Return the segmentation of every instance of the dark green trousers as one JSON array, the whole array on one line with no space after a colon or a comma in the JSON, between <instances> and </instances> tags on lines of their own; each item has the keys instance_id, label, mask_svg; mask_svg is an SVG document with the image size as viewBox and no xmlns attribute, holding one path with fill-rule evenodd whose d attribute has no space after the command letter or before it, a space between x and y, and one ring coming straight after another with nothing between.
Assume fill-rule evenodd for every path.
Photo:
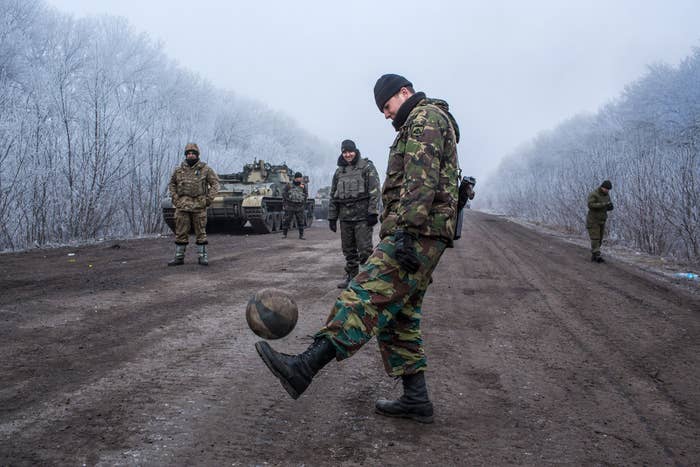
<instances>
[{"instance_id":1,"label":"dark green trousers","mask_svg":"<svg viewBox=\"0 0 700 467\"><path fill-rule=\"evenodd\" d=\"M587 224L587 229L591 242L591 251L594 256L598 256L601 254L600 249L601 247L605 229L605 222L601 223Z\"/></svg>"},{"instance_id":2,"label":"dark green trousers","mask_svg":"<svg viewBox=\"0 0 700 467\"><path fill-rule=\"evenodd\" d=\"M358 272L359 266L367 260L372 253L372 238L373 228L367 225L367 221L354 221L356 222L340 221L342 251L346 261L345 272L350 277L354 277Z\"/></svg>"},{"instance_id":3,"label":"dark green trousers","mask_svg":"<svg viewBox=\"0 0 700 467\"><path fill-rule=\"evenodd\" d=\"M292 218L296 220L296 225L299 231L299 232L303 232L305 224L305 210L294 210L288 209L284 211L282 224L282 228L283 232L287 232L289 229L292 222Z\"/></svg>"}]
</instances>

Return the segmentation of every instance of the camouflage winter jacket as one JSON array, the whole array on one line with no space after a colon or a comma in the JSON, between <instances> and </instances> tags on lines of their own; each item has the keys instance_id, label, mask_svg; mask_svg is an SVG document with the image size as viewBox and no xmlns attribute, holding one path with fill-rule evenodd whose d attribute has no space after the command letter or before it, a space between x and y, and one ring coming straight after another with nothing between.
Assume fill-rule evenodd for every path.
<instances>
[{"instance_id":1,"label":"camouflage winter jacket","mask_svg":"<svg viewBox=\"0 0 700 467\"><path fill-rule=\"evenodd\" d=\"M377 171L373 163L368 159L357 156L353 162L348 163L341 155L338 160L338 166L333 177L331 186L328 219L333 220L338 219L342 221L365 221L370 214L378 214L377 209L379 198L380 183Z\"/></svg>"},{"instance_id":2,"label":"camouflage winter jacket","mask_svg":"<svg viewBox=\"0 0 700 467\"><path fill-rule=\"evenodd\" d=\"M446 102L441 100L425 98L423 93L412 95L420 99L410 111L405 121L398 129L398 134L390 149L387 172L382 191L383 210L380 237L388 236L398 229L403 229L415 235L440 238L452 246L456 222L459 170L456 144L459 140L459 130ZM403 104L411 106L411 98Z\"/></svg>"},{"instance_id":3,"label":"camouflage winter jacket","mask_svg":"<svg viewBox=\"0 0 700 467\"><path fill-rule=\"evenodd\" d=\"M289 183L284 187L282 196L284 204L284 209L295 211L303 210L308 198L308 190L306 184L294 185L293 183Z\"/></svg>"},{"instance_id":4,"label":"camouflage winter jacket","mask_svg":"<svg viewBox=\"0 0 700 467\"><path fill-rule=\"evenodd\" d=\"M607 208L611 201L609 194L603 193L600 188L598 188L588 195L587 205L589 210L586 218L587 225L589 225L605 223L607 219Z\"/></svg>"},{"instance_id":5,"label":"camouflage winter jacket","mask_svg":"<svg viewBox=\"0 0 700 467\"><path fill-rule=\"evenodd\" d=\"M219 189L219 183L217 173L203 162L199 161L191 167L184 161L172 174L168 188L171 195L173 204L176 209L182 211L201 211L206 209L217 194Z\"/></svg>"}]
</instances>

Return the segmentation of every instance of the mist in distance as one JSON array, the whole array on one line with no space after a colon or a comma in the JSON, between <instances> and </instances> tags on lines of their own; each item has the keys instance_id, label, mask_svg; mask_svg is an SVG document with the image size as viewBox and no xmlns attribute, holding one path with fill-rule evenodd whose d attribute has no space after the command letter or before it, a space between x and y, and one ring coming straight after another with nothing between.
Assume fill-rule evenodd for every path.
<instances>
[{"instance_id":1,"label":"mist in distance","mask_svg":"<svg viewBox=\"0 0 700 467\"><path fill-rule=\"evenodd\" d=\"M59 10L81 16L106 14L126 17L136 32L144 31L161 43L167 55L218 87L260 101L291 116L304 128L339 151L340 140L353 138L364 155L371 158L382 173L394 131L375 106L371 92L376 78L387 72L403 74L429 96L447 100L461 128L460 158L464 173L481 179L496 168L500 160L536 135L581 112L593 112L622 92L626 84L640 77L651 64L662 62L675 65L699 44L700 3L692 1L478 2L378 2L363 1L341 4L317 1L283 2L268 1L256 2L157 0L142 2L135 0L49 0ZM327 157L337 159L337 150Z\"/></svg>"}]
</instances>

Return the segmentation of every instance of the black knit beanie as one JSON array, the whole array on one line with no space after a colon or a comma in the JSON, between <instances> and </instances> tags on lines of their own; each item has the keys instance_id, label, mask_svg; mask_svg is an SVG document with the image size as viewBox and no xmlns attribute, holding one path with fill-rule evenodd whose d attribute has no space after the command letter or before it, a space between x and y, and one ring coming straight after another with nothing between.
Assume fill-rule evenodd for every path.
<instances>
[{"instance_id":1,"label":"black knit beanie","mask_svg":"<svg viewBox=\"0 0 700 467\"><path fill-rule=\"evenodd\" d=\"M301 172L297 172L294 174L294 178L302 178L303 176Z\"/></svg>"},{"instance_id":2,"label":"black knit beanie","mask_svg":"<svg viewBox=\"0 0 700 467\"><path fill-rule=\"evenodd\" d=\"M612 188L612 184L611 181L607 180L606 180L602 182L601 187L605 188L609 190L613 189Z\"/></svg>"},{"instance_id":3,"label":"black knit beanie","mask_svg":"<svg viewBox=\"0 0 700 467\"><path fill-rule=\"evenodd\" d=\"M343 140L341 144L341 152L346 152L344 151L352 152L356 152L357 150L356 144L351 140Z\"/></svg>"},{"instance_id":4,"label":"black knit beanie","mask_svg":"<svg viewBox=\"0 0 700 467\"><path fill-rule=\"evenodd\" d=\"M400 91L401 87L409 87L413 84L403 76L395 74L385 74L378 79L374 87L374 91L375 101L380 111L383 112L384 104L393 96Z\"/></svg>"}]
</instances>

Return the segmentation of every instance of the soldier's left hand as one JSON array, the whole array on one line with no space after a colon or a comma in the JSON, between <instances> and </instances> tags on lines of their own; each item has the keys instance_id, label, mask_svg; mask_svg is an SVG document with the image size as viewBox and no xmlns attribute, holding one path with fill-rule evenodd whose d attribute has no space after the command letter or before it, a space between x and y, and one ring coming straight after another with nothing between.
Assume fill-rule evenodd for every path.
<instances>
[{"instance_id":1,"label":"soldier's left hand","mask_svg":"<svg viewBox=\"0 0 700 467\"><path fill-rule=\"evenodd\" d=\"M378 220L378 215L376 214L368 214L367 219L367 225L371 227L377 224Z\"/></svg>"},{"instance_id":2,"label":"soldier's left hand","mask_svg":"<svg viewBox=\"0 0 700 467\"><path fill-rule=\"evenodd\" d=\"M608 211L611 211L615 208L614 207L612 202L609 202L606 207L607 212Z\"/></svg>"}]
</instances>

